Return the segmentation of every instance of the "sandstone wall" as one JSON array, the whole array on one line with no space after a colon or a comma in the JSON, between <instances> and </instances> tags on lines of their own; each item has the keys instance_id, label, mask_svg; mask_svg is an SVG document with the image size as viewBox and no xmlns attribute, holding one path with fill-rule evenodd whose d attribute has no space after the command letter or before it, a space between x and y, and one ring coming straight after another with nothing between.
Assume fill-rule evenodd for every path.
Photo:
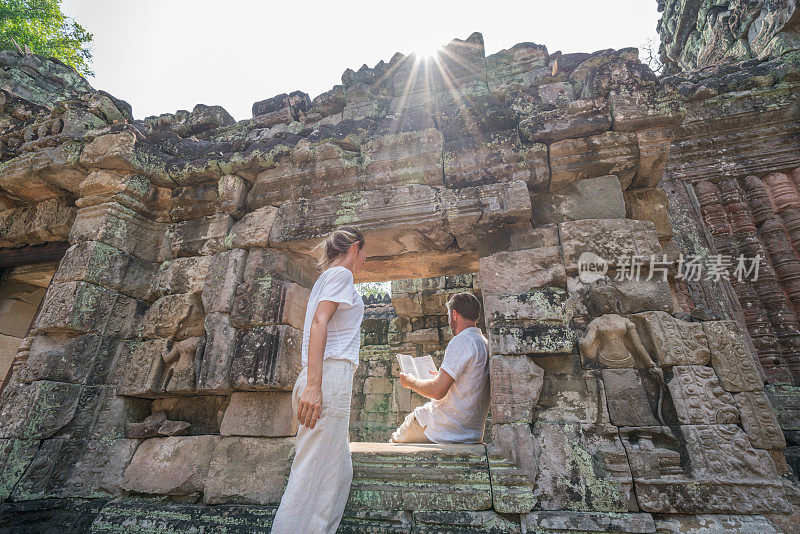
<instances>
[{"instance_id":1,"label":"sandstone wall","mask_svg":"<svg viewBox=\"0 0 800 534\"><path fill-rule=\"evenodd\" d=\"M668 74L682 70L692 70L750 59L769 59L800 49L800 13L796 0L759 1L755 0L726 0L722 1L700 0L658 0L658 10L663 13L657 27L661 40L659 52Z\"/></svg>"},{"instance_id":2,"label":"sandstone wall","mask_svg":"<svg viewBox=\"0 0 800 534\"><path fill-rule=\"evenodd\" d=\"M708 522L761 529L786 522L798 497L782 452L796 411L796 391L766 373L736 292L729 284L679 285L674 260L685 250L713 250L716 228L690 197L731 176L784 172L796 168L797 58L792 56L658 79L630 48L564 55L527 42L486 57L480 33L449 44L434 62L397 54L387 62L343 73L342 84L313 99L298 91L254 103L252 119L237 122L215 105L135 121L127 104L92 88L61 64L35 56L1 52L3 112L0 128L0 246L7 250L44 242L70 241L0 400L0 497L15 522L52 507L97 532L227 525L238 530L267 526L283 489L292 452L291 390L299 370L300 335L308 292L315 278L312 251L319 239L338 224L356 224L366 233L369 256L364 280L427 278L477 271L491 353L491 442L468 446L352 445L355 474L343 530L421 532L518 532L536 527L650 532ZM395 331L387 330L388 345L425 350L445 343L438 311L448 287L397 286ZM631 253L665 260L666 270L625 277ZM591 282L580 274L580 257L587 252L606 259L607 276ZM376 373L375 388L388 390L389 367L371 364L363 370ZM781 307L772 324L792 324ZM772 303L779 292L755 286ZM702 305L720 314L687 312ZM737 203L727 188L721 204ZM751 229L741 242L755 245Z\"/></svg>"}]
</instances>

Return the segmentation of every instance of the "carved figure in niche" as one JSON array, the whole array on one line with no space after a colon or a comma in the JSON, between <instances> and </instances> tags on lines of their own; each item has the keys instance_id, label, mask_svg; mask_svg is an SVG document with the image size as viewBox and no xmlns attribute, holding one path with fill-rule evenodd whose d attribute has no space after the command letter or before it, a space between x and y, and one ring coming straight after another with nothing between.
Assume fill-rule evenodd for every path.
<instances>
[{"instance_id":1,"label":"carved figure in niche","mask_svg":"<svg viewBox=\"0 0 800 534\"><path fill-rule=\"evenodd\" d=\"M595 361L603 367L610 368L636 368L640 369L655 368L656 365L644 347L633 322L626 318L616 314L606 314L592 320L584 337L578 340L581 352L586 359Z\"/></svg>"},{"instance_id":2,"label":"carved figure in niche","mask_svg":"<svg viewBox=\"0 0 800 534\"><path fill-rule=\"evenodd\" d=\"M160 360L155 363L153 371L152 382L154 390L158 392L193 390L195 386L195 355L202 337L191 337L175 343L169 352L161 355Z\"/></svg>"}]
</instances>

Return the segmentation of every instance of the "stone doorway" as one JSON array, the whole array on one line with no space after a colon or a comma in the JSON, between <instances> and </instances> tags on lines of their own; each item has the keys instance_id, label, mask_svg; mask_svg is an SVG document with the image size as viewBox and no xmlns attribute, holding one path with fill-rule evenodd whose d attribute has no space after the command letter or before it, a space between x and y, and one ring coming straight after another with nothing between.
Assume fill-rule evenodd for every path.
<instances>
[{"instance_id":1,"label":"stone doorway","mask_svg":"<svg viewBox=\"0 0 800 534\"><path fill-rule=\"evenodd\" d=\"M364 295L365 313L362 325L362 340L359 365L354 382L351 410L350 435L351 442L385 442L410 411L429 400L399 385L396 354L401 353L419 356L430 354L437 366L441 365L445 349L452 336L447 320L445 305L451 294L467 291L482 299L476 273L451 274L436 277L394 280L383 285L385 292ZM477 324L486 336L485 321L482 313ZM489 442L492 424L488 420L484 440Z\"/></svg>"},{"instance_id":2,"label":"stone doorway","mask_svg":"<svg viewBox=\"0 0 800 534\"><path fill-rule=\"evenodd\" d=\"M58 262L47 262L35 264L29 264L0 268L0 379L4 379L9 372L15 356L24 340L37 313L46 291L58 267Z\"/></svg>"}]
</instances>

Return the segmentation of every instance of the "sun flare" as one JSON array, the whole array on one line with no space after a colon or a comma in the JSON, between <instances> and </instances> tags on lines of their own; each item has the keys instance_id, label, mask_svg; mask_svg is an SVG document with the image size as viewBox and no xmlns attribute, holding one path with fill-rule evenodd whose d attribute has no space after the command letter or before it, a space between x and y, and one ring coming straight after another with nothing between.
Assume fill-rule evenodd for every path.
<instances>
[{"instance_id":1,"label":"sun flare","mask_svg":"<svg viewBox=\"0 0 800 534\"><path fill-rule=\"evenodd\" d=\"M434 57L443 47L443 45L437 42L431 41L421 41L416 44L412 50L412 53L421 59L426 59Z\"/></svg>"}]
</instances>

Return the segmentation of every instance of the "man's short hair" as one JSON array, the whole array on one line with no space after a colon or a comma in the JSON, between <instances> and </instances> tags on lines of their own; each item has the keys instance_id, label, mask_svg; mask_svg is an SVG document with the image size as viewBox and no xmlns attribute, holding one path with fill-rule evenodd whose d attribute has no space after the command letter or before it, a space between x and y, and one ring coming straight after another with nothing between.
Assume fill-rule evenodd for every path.
<instances>
[{"instance_id":1,"label":"man's short hair","mask_svg":"<svg viewBox=\"0 0 800 534\"><path fill-rule=\"evenodd\" d=\"M481 308L480 302L476 296L468 292L461 292L452 295L446 304L448 312L448 315L454 310L458 311L461 316L468 320L477 321Z\"/></svg>"}]
</instances>

